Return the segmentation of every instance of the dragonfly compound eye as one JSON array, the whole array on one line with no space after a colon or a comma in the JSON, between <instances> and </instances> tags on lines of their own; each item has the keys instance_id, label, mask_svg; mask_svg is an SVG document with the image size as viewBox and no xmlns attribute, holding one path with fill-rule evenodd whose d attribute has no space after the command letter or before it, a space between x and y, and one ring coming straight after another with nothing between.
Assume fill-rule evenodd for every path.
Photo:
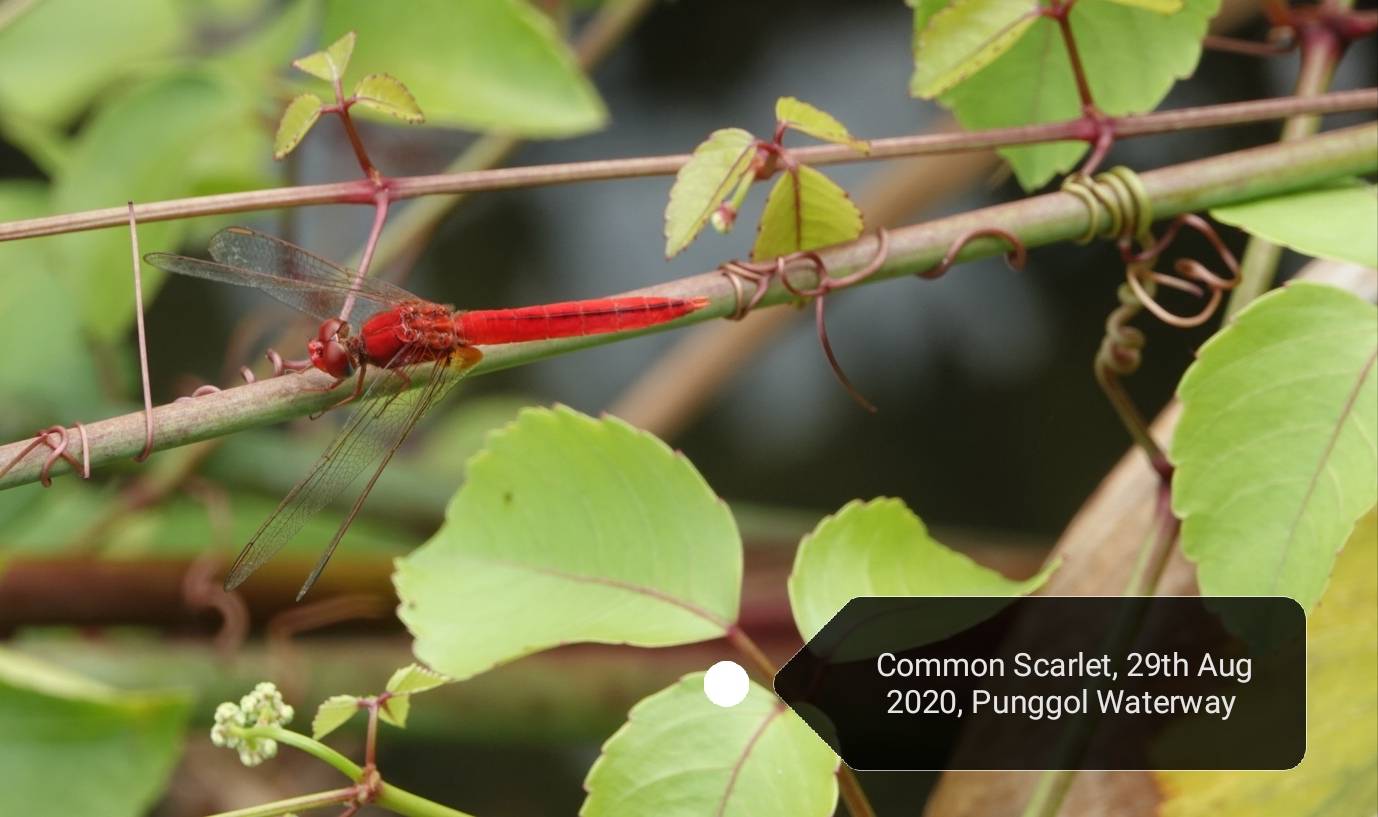
<instances>
[{"instance_id":1,"label":"dragonfly compound eye","mask_svg":"<svg viewBox=\"0 0 1378 817\"><path fill-rule=\"evenodd\" d=\"M308 343L308 354L315 367L337 378L349 377L353 370L349 355L344 345L335 340L324 341L320 340L313 340Z\"/></svg>"}]
</instances>

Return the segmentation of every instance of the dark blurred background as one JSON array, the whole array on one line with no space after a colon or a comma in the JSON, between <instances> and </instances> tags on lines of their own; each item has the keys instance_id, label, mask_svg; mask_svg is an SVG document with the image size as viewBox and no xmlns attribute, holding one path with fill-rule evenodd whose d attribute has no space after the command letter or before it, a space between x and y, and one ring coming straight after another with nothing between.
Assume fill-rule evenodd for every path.
<instances>
[{"instance_id":1,"label":"dark blurred background","mask_svg":"<svg viewBox=\"0 0 1378 817\"><path fill-rule=\"evenodd\" d=\"M1112 247L1066 245L1033 251L1026 271L1013 273L997 260L966 265L938 281L896 280L847 292L829 301L829 332L844 368L880 413L866 414L837 386L820 352L808 311L759 349L670 437L742 518L750 550L744 621L777 651L790 649L782 582L798 535L854 497L899 496L946 542L1010 572L1029 571L1129 443L1091 376L1091 364L1123 273ZM660 3L593 75L613 117L607 130L583 138L527 144L510 163L537 164L688 151L712 129L733 125L768 134L776 97L792 94L830 111L862 138L924 131L946 121L940 107L908 97L913 12L898 0L697 1ZM403 738L390 733L386 751L389 780L473 813L509 816L574 813L582 797L580 781L627 706L684 671L705 667L730 651L722 644L670 652L580 648L517 663L437 697L434 710ZM391 269L422 296L474 308L606 295L711 269L728 257L747 257L763 192L755 191L736 233L707 233L672 263L663 261L662 216L670 179L654 178L482 194L460 205L418 250L414 265ZM519 405L562 402L589 413L606 411L688 333L678 331L624 342L469 381L449 402L450 415L437 423L472 444L482 429L507 420ZM230 385L225 369L250 360L275 333L251 331L243 359L227 359L226 345L251 314L286 317L254 294L181 278L168 281L147 311L155 402L165 402L208 380ZM213 703L275 658L264 648L222 675L207 639L214 616L164 622L171 642L150 638L147 631L75 635L12 627L12 635L41 653L113 680L148 684L146 662L162 661L173 676L198 685ZM287 430L259 431L228 439L205 467L210 481L237 478L233 529L254 524L318 452L323 430L299 422ZM317 694L373 687L406 658L406 642L394 624L336 624L298 640L292 661L309 712ZM210 748L197 724L163 813L177 816L214 800L205 791L235 785L258 786L262 793L307 791L315 768L292 757L257 772L238 768L231 754ZM1164 108L1284 95L1295 77L1295 56L1268 60L1207 52L1195 79L1179 84ZM1115 147L1110 162L1146 169L1272 141L1278 128L1261 125L1128 141ZM364 136L378 165L395 174L438 172L471 140L462 133L365 125ZM321 208L240 220L282 234L331 258L348 258L368 228L365 209ZM1211 327L1181 333L1141 318L1149 339L1145 363L1129 385L1147 415L1156 414ZM994 169L977 173L957 194L926 202L920 173L900 224L1022 196L1014 182ZM312 134L290 168L303 183L354 177L357 168L335 123L327 121ZM137 524L157 525L144 510L101 531L105 547L128 556L194 551L205 539L152 543ZM866 775L880 814L916 814L929 778L923 775ZM108 499L139 472L130 467L76 497L72 486L11 491L5 501L48 506ZM421 540L459 475L434 461L463 455L435 446L416 463L418 478L436 474L429 513L406 521ZM70 528L30 520L0 544L62 555ZM896 169L868 161L827 170L861 202ZM1371 84L1376 51L1365 41L1344 60L1335 88ZM0 177L40 177L21 151L0 141ZM1255 19L1230 33L1261 40L1267 27ZM379 527L389 525L385 485L374 498ZM10 440L33 432L26 424L0 422ZM1184 240L1180 251L1206 257L1206 246ZM284 453L276 443L291 436L305 438ZM1226 241L1241 251L1240 235L1226 229ZM190 502L184 514L199 519L205 510ZM360 546L360 559L388 548ZM224 536L226 554L241 539ZM77 414L43 421L98 418Z\"/></svg>"}]
</instances>

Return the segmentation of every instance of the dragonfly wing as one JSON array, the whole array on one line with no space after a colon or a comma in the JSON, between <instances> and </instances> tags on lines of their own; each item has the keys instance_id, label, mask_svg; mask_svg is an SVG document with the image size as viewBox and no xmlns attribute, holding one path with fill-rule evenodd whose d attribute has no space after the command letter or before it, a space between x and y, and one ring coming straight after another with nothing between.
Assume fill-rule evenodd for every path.
<instances>
[{"instance_id":1,"label":"dragonfly wing","mask_svg":"<svg viewBox=\"0 0 1378 817\"><path fill-rule=\"evenodd\" d=\"M389 306L406 300L415 300L415 296L403 289L376 278L358 277L354 272L279 238L241 227L230 227L220 231L210 240L209 251L214 260L226 265L254 270L267 270L294 281L308 282L322 287L321 291L333 293L341 300L351 292L375 306ZM337 303L334 312L340 311Z\"/></svg>"},{"instance_id":2,"label":"dragonfly wing","mask_svg":"<svg viewBox=\"0 0 1378 817\"><path fill-rule=\"evenodd\" d=\"M287 495L246 545L232 566L225 582L226 589L233 589L275 554L302 529L309 519L353 485L369 466L376 463L375 469L341 528L336 533L302 592L315 580L392 454L410 432L422 415L458 381L462 368L442 359L424 371L428 381L419 387L395 393L380 393L380 385L388 381L388 377L376 377L347 421L309 472Z\"/></svg>"},{"instance_id":3,"label":"dragonfly wing","mask_svg":"<svg viewBox=\"0 0 1378 817\"><path fill-rule=\"evenodd\" d=\"M354 295L356 304L350 316L362 318L401 302L418 299L403 289L378 279L362 278L355 282L353 273L287 242L245 228L233 227L218 232L210 241L211 261L164 253L149 253L144 259L154 266L174 273L263 290L285 304L321 320L337 317L350 293Z\"/></svg>"}]
</instances>

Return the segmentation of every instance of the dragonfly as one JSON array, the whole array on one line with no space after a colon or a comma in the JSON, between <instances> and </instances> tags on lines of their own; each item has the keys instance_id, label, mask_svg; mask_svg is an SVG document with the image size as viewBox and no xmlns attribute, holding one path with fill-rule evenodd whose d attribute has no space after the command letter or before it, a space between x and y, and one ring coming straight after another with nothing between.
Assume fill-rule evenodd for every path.
<instances>
[{"instance_id":1,"label":"dragonfly","mask_svg":"<svg viewBox=\"0 0 1378 817\"><path fill-rule=\"evenodd\" d=\"M294 486L240 552L224 580L227 591L236 588L299 533L309 519L339 497L372 468L348 512L297 595L299 601L315 583L389 461L420 420L482 356L477 347L639 330L673 321L709 304L705 297L622 296L504 309L457 311L452 306L426 301L402 288L375 278L366 278L281 239L239 226L219 231L209 242L211 261L166 253L149 253L144 260L168 272L258 289L322 322L306 348L311 365L333 377L332 390L354 378L353 393L341 401L358 403L350 416L305 477ZM364 378L369 368L387 369L403 382L383 386L394 377ZM354 333L345 313L362 321Z\"/></svg>"}]
</instances>

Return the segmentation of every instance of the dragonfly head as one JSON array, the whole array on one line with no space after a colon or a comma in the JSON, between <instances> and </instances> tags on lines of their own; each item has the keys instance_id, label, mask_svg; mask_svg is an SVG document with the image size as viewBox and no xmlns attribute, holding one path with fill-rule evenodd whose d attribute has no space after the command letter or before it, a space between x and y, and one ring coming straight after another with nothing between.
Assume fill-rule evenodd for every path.
<instances>
[{"instance_id":1,"label":"dragonfly head","mask_svg":"<svg viewBox=\"0 0 1378 817\"><path fill-rule=\"evenodd\" d=\"M319 330L317 338L310 341L307 346L309 358L315 367L337 378L349 377L353 371L351 356L345 342L349 333L348 323L336 318L324 321Z\"/></svg>"}]
</instances>

